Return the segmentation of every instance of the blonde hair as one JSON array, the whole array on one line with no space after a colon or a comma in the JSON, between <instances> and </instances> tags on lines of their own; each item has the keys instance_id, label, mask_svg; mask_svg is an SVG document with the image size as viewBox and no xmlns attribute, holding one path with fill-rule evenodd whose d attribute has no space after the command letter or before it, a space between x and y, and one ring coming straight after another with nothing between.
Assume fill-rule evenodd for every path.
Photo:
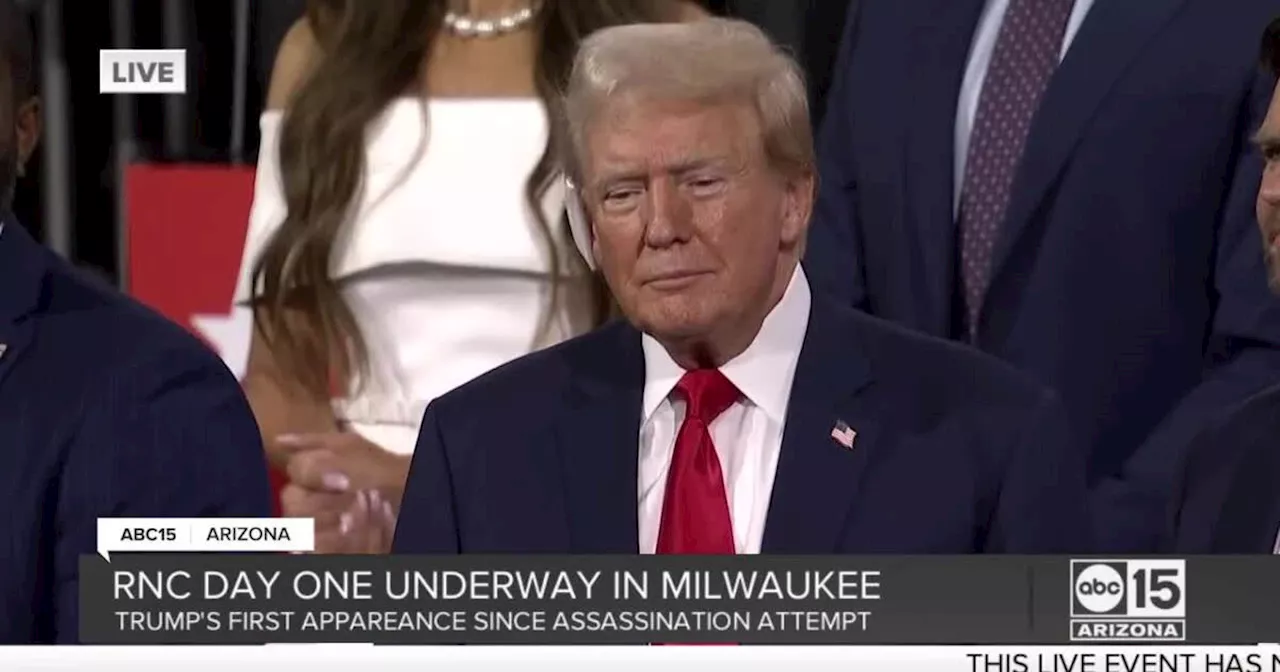
<instances>
[{"instance_id":1,"label":"blonde hair","mask_svg":"<svg viewBox=\"0 0 1280 672\"><path fill-rule=\"evenodd\" d=\"M740 102L751 104L760 124L764 151L773 168L785 174L812 173L815 165L813 139L804 76L796 62L755 26L744 21L715 18L686 23L638 24L611 27L598 31L582 42L573 65L563 108L567 127L561 136L571 142L563 156L570 178L581 185L581 160L586 130L609 101L628 96L641 96L663 101Z\"/></svg>"}]
</instances>

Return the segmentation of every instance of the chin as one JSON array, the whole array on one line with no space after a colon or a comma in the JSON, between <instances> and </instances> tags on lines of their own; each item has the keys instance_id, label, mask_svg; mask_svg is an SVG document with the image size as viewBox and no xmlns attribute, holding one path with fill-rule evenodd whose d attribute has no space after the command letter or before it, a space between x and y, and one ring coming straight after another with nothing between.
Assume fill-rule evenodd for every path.
<instances>
[{"instance_id":1,"label":"chin","mask_svg":"<svg viewBox=\"0 0 1280 672\"><path fill-rule=\"evenodd\" d=\"M1265 254L1267 266L1267 275L1270 287L1275 292L1280 293L1280 248L1276 245L1268 245ZM1274 239L1267 238L1268 242Z\"/></svg>"},{"instance_id":2,"label":"chin","mask_svg":"<svg viewBox=\"0 0 1280 672\"><path fill-rule=\"evenodd\" d=\"M660 306L649 306L637 312L632 322L641 330L660 340L669 341L695 340L711 332L715 320L708 311L694 310L687 306L658 305Z\"/></svg>"}]
</instances>

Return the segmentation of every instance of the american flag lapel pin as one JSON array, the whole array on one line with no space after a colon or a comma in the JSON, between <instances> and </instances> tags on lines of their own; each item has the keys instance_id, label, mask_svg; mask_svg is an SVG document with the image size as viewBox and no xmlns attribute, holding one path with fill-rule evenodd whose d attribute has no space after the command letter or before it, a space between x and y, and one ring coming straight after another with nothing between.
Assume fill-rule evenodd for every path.
<instances>
[{"instance_id":1,"label":"american flag lapel pin","mask_svg":"<svg viewBox=\"0 0 1280 672\"><path fill-rule=\"evenodd\" d=\"M852 449L855 440L857 435L856 431L843 421L838 421L831 431L831 437L842 446L847 449Z\"/></svg>"}]
</instances>

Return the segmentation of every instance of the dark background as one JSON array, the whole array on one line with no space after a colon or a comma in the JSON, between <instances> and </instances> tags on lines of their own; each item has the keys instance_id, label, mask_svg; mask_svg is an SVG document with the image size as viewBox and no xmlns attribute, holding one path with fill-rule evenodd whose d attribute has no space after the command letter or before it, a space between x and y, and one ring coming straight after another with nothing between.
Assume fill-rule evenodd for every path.
<instances>
[{"instance_id":1,"label":"dark background","mask_svg":"<svg viewBox=\"0 0 1280 672\"><path fill-rule=\"evenodd\" d=\"M257 120L276 47L290 24L302 13L303 0L27 0L40 54L41 85L46 104L46 138L20 184L15 209L22 222L74 262L98 270L113 281L119 278L117 173L121 161L253 163L257 149ZM712 12L752 20L793 51L809 73L814 114L819 118L849 0L705 0ZM186 48L189 65L187 96L108 96L97 93L98 50L110 48ZM234 146L237 10L248 12L248 33L241 146ZM60 206L65 209L70 228L64 236L47 224Z\"/></svg>"}]
</instances>

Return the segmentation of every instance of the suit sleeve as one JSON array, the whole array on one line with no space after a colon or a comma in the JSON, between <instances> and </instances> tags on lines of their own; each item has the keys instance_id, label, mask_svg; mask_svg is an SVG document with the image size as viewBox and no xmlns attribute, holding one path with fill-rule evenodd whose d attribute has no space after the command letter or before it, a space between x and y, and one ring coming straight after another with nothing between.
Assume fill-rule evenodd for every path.
<instances>
[{"instance_id":1,"label":"suit sleeve","mask_svg":"<svg viewBox=\"0 0 1280 672\"><path fill-rule=\"evenodd\" d=\"M1046 394L1045 398L1019 427L1006 455L1004 472L994 514L987 536L984 552L1023 554L1086 553L1095 550L1082 452L1073 441L1065 411L1055 396Z\"/></svg>"},{"instance_id":2,"label":"suit sleeve","mask_svg":"<svg viewBox=\"0 0 1280 672\"><path fill-rule=\"evenodd\" d=\"M266 462L256 422L235 378L213 354L186 343L178 347L167 348L109 374L99 395L74 429L58 489L54 567L57 639L61 644L78 642L79 556L96 553L96 522L99 517L268 517L273 514Z\"/></svg>"},{"instance_id":3,"label":"suit sleeve","mask_svg":"<svg viewBox=\"0 0 1280 672\"><path fill-rule=\"evenodd\" d=\"M858 308L865 308L866 297L861 243L852 123L854 93L851 85L853 60L856 56L857 29L861 3L855 2L849 8L841 49L832 72L832 84L818 139L818 166L819 188L807 242L804 265L807 274L817 287L841 301Z\"/></svg>"},{"instance_id":4,"label":"suit sleeve","mask_svg":"<svg viewBox=\"0 0 1280 672\"><path fill-rule=\"evenodd\" d=\"M1225 441L1223 423L1215 423L1214 427L1201 433L1187 448L1187 459L1178 471L1168 506L1171 522L1169 537L1172 541L1172 552L1192 554L1207 554L1212 552L1213 527L1228 496L1239 460L1239 454L1245 446L1229 437Z\"/></svg>"},{"instance_id":5,"label":"suit sleeve","mask_svg":"<svg viewBox=\"0 0 1280 672\"><path fill-rule=\"evenodd\" d=\"M1256 221L1255 204L1264 164L1259 152L1248 141L1265 116L1274 87L1274 79L1258 75L1247 97L1236 133L1238 150L1228 197L1217 223L1215 274L1210 288L1217 304L1205 359L1203 381L1176 405L1153 434L1135 452L1119 476L1101 483L1096 492L1100 540L1107 552L1149 552L1167 545L1169 494L1176 486L1179 468L1188 458L1189 443L1222 414L1280 378L1280 301L1269 291L1262 244Z\"/></svg>"},{"instance_id":6,"label":"suit sleeve","mask_svg":"<svg viewBox=\"0 0 1280 672\"><path fill-rule=\"evenodd\" d=\"M406 483L392 549L393 554L459 554L461 550L458 526L456 521L454 489L445 446L443 431L438 420L439 412L436 404L431 404L425 413Z\"/></svg>"}]
</instances>

